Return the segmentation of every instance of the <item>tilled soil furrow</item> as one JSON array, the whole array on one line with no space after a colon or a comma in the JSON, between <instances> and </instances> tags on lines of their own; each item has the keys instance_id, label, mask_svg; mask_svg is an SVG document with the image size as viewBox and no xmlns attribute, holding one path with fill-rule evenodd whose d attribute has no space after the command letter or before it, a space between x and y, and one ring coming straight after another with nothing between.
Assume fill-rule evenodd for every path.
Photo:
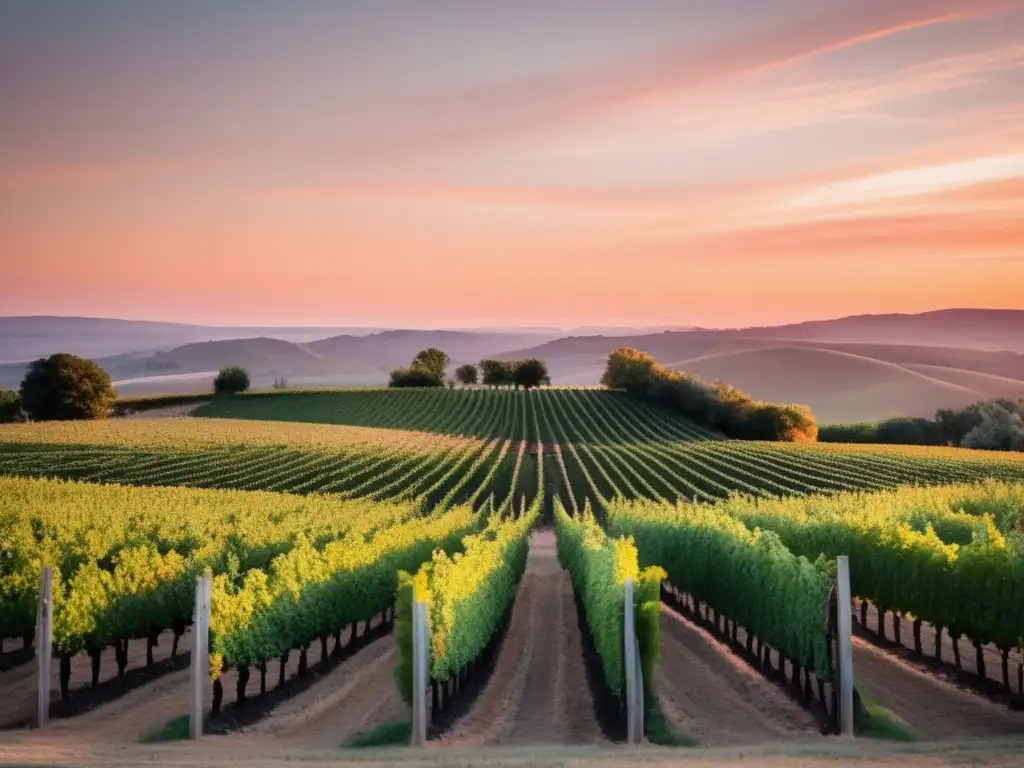
<instances>
[{"instance_id":1,"label":"tilled soil furrow","mask_svg":"<svg viewBox=\"0 0 1024 768\"><path fill-rule=\"evenodd\" d=\"M398 692L394 677L398 656L394 636L389 635L360 650L303 693L283 703L261 722L245 732L244 736L255 734L267 735L281 741L315 747L341 746L358 733L369 730L383 723L403 716L407 709Z\"/></svg>"},{"instance_id":2,"label":"tilled soil furrow","mask_svg":"<svg viewBox=\"0 0 1024 768\"><path fill-rule=\"evenodd\" d=\"M861 690L903 720L919 738L927 740L954 740L997 736L1024 735L1024 713L1011 710L912 667L894 656L859 638L854 638L854 677Z\"/></svg>"},{"instance_id":3,"label":"tilled soil furrow","mask_svg":"<svg viewBox=\"0 0 1024 768\"><path fill-rule=\"evenodd\" d=\"M446 744L464 746L494 743L592 743L605 741L595 716L582 658L582 645L573 604L571 581L557 561L553 532L539 531L532 534L526 572L518 589L508 631L499 651L492 677L470 711L456 722L443 739Z\"/></svg>"},{"instance_id":4,"label":"tilled soil furrow","mask_svg":"<svg viewBox=\"0 0 1024 768\"><path fill-rule=\"evenodd\" d=\"M661 647L658 668L658 694L667 716L683 731L696 738L702 746L750 745L782 740L813 739L820 736L820 731L812 716L772 684L750 669L725 646L703 630L696 627L663 605L660 632Z\"/></svg>"}]
</instances>

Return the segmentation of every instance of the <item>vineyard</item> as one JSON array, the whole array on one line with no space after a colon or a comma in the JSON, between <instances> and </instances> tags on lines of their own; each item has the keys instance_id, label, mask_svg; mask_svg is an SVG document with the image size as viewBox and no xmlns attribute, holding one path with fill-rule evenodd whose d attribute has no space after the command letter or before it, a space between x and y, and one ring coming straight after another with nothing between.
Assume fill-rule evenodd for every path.
<instances>
[{"instance_id":1,"label":"vineyard","mask_svg":"<svg viewBox=\"0 0 1024 768\"><path fill-rule=\"evenodd\" d=\"M0 426L0 684L14 693L0 706L0 727L25 724L33 713L32 652L41 566L53 566L54 734L94 730L114 738L142 739L185 711L195 577L211 577L209 727L242 739L334 746L404 719L412 692L412 603L427 604L432 738L453 745L547 741L599 743L622 739L624 581L631 580L639 657L649 709L648 738L661 743L731 745L817 738L835 728L835 558L849 555L856 624L854 674L865 707L858 728L889 716L907 736L925 739L1024 734L1024 656L1024 461L1019 454L899 446L790 444L729 440L620 393L592 389L368 390L256 394L214 400L186 418L21 424Z\"/></svg>"}]
</instances>

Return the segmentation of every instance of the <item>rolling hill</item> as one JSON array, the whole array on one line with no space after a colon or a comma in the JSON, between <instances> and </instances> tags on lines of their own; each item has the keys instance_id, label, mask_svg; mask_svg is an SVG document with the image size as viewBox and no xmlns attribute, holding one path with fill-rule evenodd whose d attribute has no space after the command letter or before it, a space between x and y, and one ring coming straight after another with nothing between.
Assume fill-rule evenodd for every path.
<instances>
[{"instance_id":1,"label":"rolling hill","mask_svg":"<svg viewBox=\"0 0 1024 768\"><path fill-rule=\"evenodd\" d=\"M822 422L879 419L895 414L932 416L937 408L956 407L995 397L1020 398L1024 393L1024 354L1014 351L1024 347L1024 311L951 310L920 315L865 316L771 328L684 331L622 337L570 337L500 356L509 359L535 357L547 360L553 381L567 385L593 385L598 384L609 352L626 345L650 353L665 365L699 375L710 381L720 377L760 399L810 404Z\"/></svg>"},{"instance_id":2,"label":"rolling hill","mask_svg":"<svg viewBox=\"0 0 1024 768\"><path fill-rule=\"evenodd\" d=\"M892 363L837 350L795 345L778 345L712 354L674 363L667 367L698 375L709 382L719 378L741 388L756 398L778 402L794 402L810 405L821 422L869 420L895 414L930 417L939 408L960 407L992 395ZM1024 382L1015 382L1019 389L1024 390Z\"/></svg>"}]
</instances>

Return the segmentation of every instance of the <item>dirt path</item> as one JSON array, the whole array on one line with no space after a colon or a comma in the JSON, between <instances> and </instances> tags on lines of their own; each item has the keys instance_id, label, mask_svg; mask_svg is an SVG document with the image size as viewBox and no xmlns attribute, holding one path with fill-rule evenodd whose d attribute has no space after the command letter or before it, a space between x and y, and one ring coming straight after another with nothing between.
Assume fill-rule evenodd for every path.
<instances>
[{"instance_id":1,"label":"dirt path","mask_svg":"<svg viewBox=\"0 0 1024 768\"><path fill-rule=\"evenodd\" d=\"M987 678L998 683L1002 684L1001 655L998 649L991 645L984 645L983 652ZM958 645L961 655L961 666L964 671L974 674L978 673L976 651L970 642L962 638ZM929 624L922 624L921 630L922 650L925 655L933 656L935 652L936 636L934 627ZM913 623L904 618L900 618L900 640L903 647L913 650ZM1019 649L1012 649L1008 658L1012 685L1016 691L1016 672L1018 664L1024 661L1024 656ZM947 632L942 634L941 659L951 663L954 658L952 641ZM878 624L878 612L874 605L868 604L867 617L867 627L870 632L877 632ZM886 639L895 642L894 615L889 611L885 616L884 629ZM859 624L860 617L859 601L855 601L854 619Z\"/></svg>"},{"instance_id":2,"label":"dirt path","mask_svg":"<svg viewBox=\"0 0 1024 768\"><path fill-rule=\"evenodd\" d=\"M142 765L163 768L239 768L286 768L300 764L308 768L388 766L407 768L464 768L469 765L487 768L574 768L596 766L600 768L682 768L696 765L702 768L879 768L926 768L976 766L991 768L1014 768L1020 766L1021 741L1010 744L972 745L931 750L921 745L897 745L862 739L846 744L835 738L809 749L806 745L708 749L655 750L649 747L545 746L482 748L459 750L417 750L406 747L375 750L314 750L271 744L258 740L208 738L200 741L146 745L74 744L57 741L28 743L16 736L9 740L0 734L0 764L55 766L75 766L79 768L137 768Z\"/></svg>"},{"instance_id":3,"label":"dirt path","mask_svg":"<svg viewBox=\"0 0 1024 768\"><path fill-rule=\"evenodd\" d=\"M854 638L854 676L861 690L903 720L918 737L925 740L961 740L984 737L1024 735L1024 712L1015 712L914 668L859 638Z\"/></svg>"},{"instance_id":4,"label":"dirt path","mask_svg":"<svg viewBox=\"0 0 1024 768\"><path fill-rule=\"evenodd\" d=\"M231 735L232 739L266 736L281 744L292 744L309 748L341 747L359 733L367 732L385 723L400 719L408 714L408 707L399 695L394 676L398 658L394 635L389 635L361 650L301 694L284 702L266 718L239 735Z\"/></svg>"},{"instance_id":5,"label":"dirt path","mask_svg":"<svg viewBox=\"0 0 1024 768\"><path fill-rule=\"evenodd\" d=\"M500 649L492 677L470 711L458 721L440 741L451 746L468 746L488 744L572 743L589 744L604 742L604 738L595 717L583 661L582 638L578 628L571 581L557 561L554 534L549 529L532 533L526 570L516 595L509 629Z\"/></svg>"},{"instance_id":6,"label":"dirt path","mask_svg":"<svg viewBox=\"0 0 1024 768\"><path fill-rule=\"evenodd\" d=\"M658 665L658 696L666 716L684 732L696 738L701 746L722 746L751 745L783 740L812 740L820 737L820 730L811 715L785 694L734 655L728 647L663 604L660 628L660 655Z\"/></svg>"},{"instance_id":7,"label":"dirt path","mask_svg":"<svg viewBox=\"0 0 1024 768\"><path fill-rule=\"evenodd\" d=\"M77 717L55 720L48 728L47 738L64 739L75 741L96 741L105 743L138 742L165 727L173 719L188 713L188 669L169 674Z\"/></svg>"},{"instance_id":8,"label":"dirt path","mask_svg":"<svg viewBox=\"0 0 1024 768\"><path fill-rule=\"evenodd\" d=\"M0 727L9 726L33 718L35 705L35 664L33 660L0 674ZM90 693L87 689L91 679L91 660L85 653L79 653L72 658L70 685L72 702L80 701ZM146 640L130 640L127 669L129 673L144 669L146 662ZM114 648L109 646L102 652L100 681L101 685L109 682L118 676ZM174 634L168 631L159 636L159 643L153 650L154 662L158 664L170 658ZM51 666L51 702L60 703L59 664L55 659ZM187 629L179 641L178 650L180 654L188 652L191 635ZM141 688L150 688L153 683L162 681L163 675L154 681L146 682ZM99 707L107 707L106 702ZM74 719L81 719L84 714Z\"/></svg>"}]
</instances>

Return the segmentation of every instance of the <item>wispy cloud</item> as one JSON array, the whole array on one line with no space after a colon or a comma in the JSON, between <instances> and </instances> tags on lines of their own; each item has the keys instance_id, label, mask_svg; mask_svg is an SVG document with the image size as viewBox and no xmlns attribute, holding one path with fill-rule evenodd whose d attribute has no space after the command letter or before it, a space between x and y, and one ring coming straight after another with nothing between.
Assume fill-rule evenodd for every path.
<instances>
[{"instance_id":1,"label":"wispy cloud","mask_svg":"<svg viewBox=\"0 0 1024 768\"><path fill-rule=\"evenodd\" d=\"M792 201L792 207L839 206L886 199L930 194L980 184L1024 177L1024 153L976 158L961 161L915 168L906 168L885 173L828 184L808 191Z\"/></svg>"},{"instance_id":2,"label":"wispy cloud","mask_svg":"<svg viewBox=\"0 0 1024 768\"><path fill-rule=\"evenodd\" d=\"M481 142L500 141L605 117L654 97L706 89L740 77L802 63L822 55L926 27L988 17L1009 11L1024 9L1024 0L855 0L831 10L784 26L721 41L701 48L689 47L626 60L605 68L591 68L579 72L552 74L423 95L408 102L418 116L404 125L391 120L381 125L371 118L342 130L342 137L367 151L407 154L471 146Z\"/></svg>"}]
</instances>

